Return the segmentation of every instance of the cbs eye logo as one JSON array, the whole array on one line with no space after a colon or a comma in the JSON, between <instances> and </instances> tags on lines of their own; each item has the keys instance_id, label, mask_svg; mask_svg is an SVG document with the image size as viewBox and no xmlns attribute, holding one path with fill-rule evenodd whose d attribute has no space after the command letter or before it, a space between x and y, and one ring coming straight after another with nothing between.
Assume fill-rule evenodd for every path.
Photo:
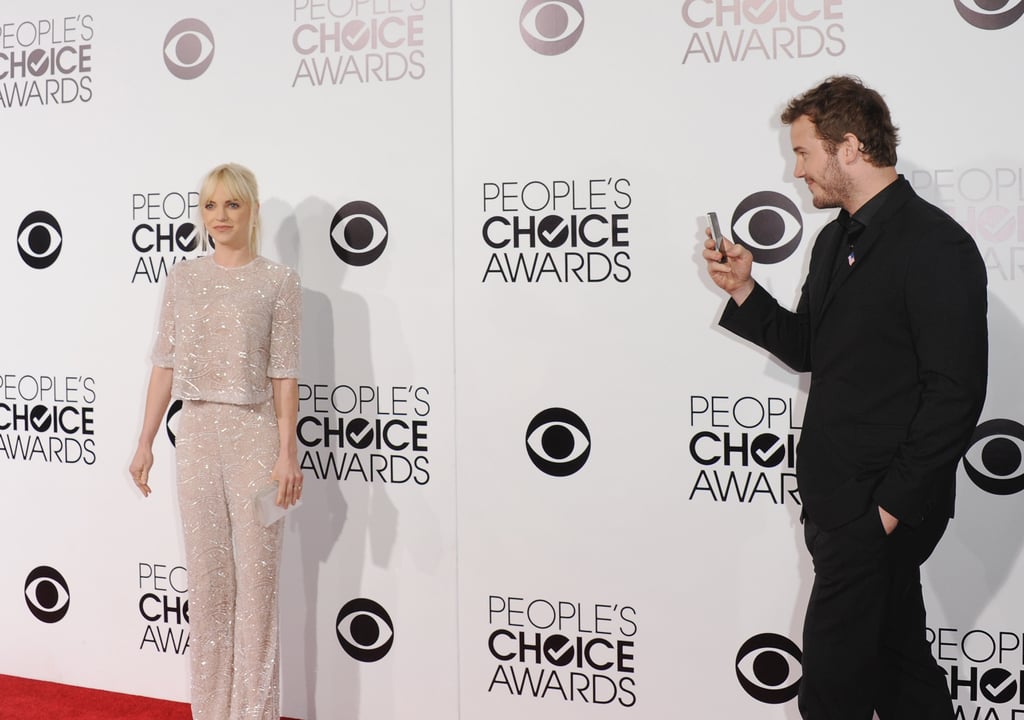
<instances>
[{"instance_id":1,"label":"cbs eye logo","mask_svg":"<svg viewBox=\"0 0 1024 720\"><path fill-rule=\"evenodd\" d=\"M737 653L735 666L738 681L745 691L756 700L769 704L781 704L793 699L798 693L802 670L801 666L802 654L799 648L790 640L783 636L771 633L763 633L750 638L742 645Z\"/></svg>"},{"instance_id":2,"label":"cbs eye logo","mask_svg":"<svg viewBox=\"0 0 1024 720\"><path fill-rule=\"evenodd\" d=\"M180 21L170 28L164 40L163 53L164 62L167 68L174 76L184 80L194 79L202 75L212 63L215 49L213 34L208 26L199 19L189 18Z\"/></svg>"},{"instance_id":3,"label":"cbs eye logo","mask_svg":"<svg viewBox=\"0 0 1024 720\"><path fill-rule=\"evenodd\" d=\"M526 433L526 446L530 459L538 469L549 475L563 477L573 474L582 468L589 456L591 444L590 432L583 420L572 411L562 408L550 408L540 413L529 423Z\"/></svg>"},{"instance_id":4,"label":"cbs eye logo","mask_svg":"<svg viewBox=\"0 0 1024 720\"><path fill-rule=\"evenodd\" d=\"M794 202L782 194L772 191L760 191L749 196L738 205L733 215L731 225L733 239L751 252L754 262L765 264L775 264L783 261L794 253L802 239L803 225L801 213Z\"/></svg>"},{"instance_id":5,"label":"cbs eye logo","mask_svg":"<svg viewBox=\"0 0 1024 720\"><path fill-rule=\"evenodd\" d=\"M330 227L330 238L332 247L336 255L345 263L355 266L369 265L380 257L386 248L389 233L387 220L378 208L369 202L353 201L343 206L336 212Z\"/></svg>"},{"instance_id":6,"label":"cbs eye logo","mask_svg":"<svg viewBox=\"0 0 1024 720\"><path fill-rule=\"evenodd\" d=\"M336 632L339 643L348 655L360 662L375 662L387 655L393 645L394 635L394 625L387 611L380 604L368 599L358 598L348 602L341 608L336 621Z\"/></svg>"},{"instance_id":7,"label":"cbs eye logo","mask_svg":"<svg viewBox=\"0 0 1024 720\"><path fill-rule=\"evenodd\" d=\"M584 13L580 0L527 0L523 7L520 17L520 33L526 45L539 54L551 56L564 53L574 46L582 34L584 23Z\"/></svg>"},{"instance_id":8,"label":"cbs eye logo","mask_svg":"<svg viewBox=\"0 0 1024 720\"><path fill-rule=\"evenodd\" d=\"M47 212L39 210L29 213L23 220L18 229L17 242L19 254L24 262L30 267L36 269L45 269L53 265L59 256L62 246L62 229L54 216Z\"/></svg>"},{"instance_id":9,"label":"cbs eye logo","mask_svg":"<svg viewBox=\"0 0 1024 720\"><path fill-rule=\"evenodd\" d=\"M68 611L70 602L70 594L67 582L61 574L52 567L40 566L33 570L28 576L25 583L25 593L26 603L31 613L39 620L46 623L56 623L64 618Z\"/></svg>"},{"instance_id":10,"label":"cbs eye logo","mask_svg":"<svg viewBox=\"0 0 1024 720\"><path fill-rule=\"evenodd\" d=\"M987 492L998 495L1010 495L1024 490L1024 426L1015 421L1003 419L995 419L984 422L977 427L971 439L963 460L965 469L969 477L978 487Z\"/></svg>"},{"instance_id":11,"label":"cbs eye logo","mask_svg":"<svg viewBox=\"0 0 1024 720\"><path fill-rule=\"evenodd\" d=\"M1024 14L1024 0L954 0L954 5L962 18L974 27L987 30L996 30L1005 28L1019 20Z\"/></svg>"},{"instance_id":12,"label":"cbs eye logo","mask_svg":"<svg viewBox=\"0 0 1024 720\"><path fill-rule=\"evenodd\" d=\"M176 446L176 439L178 424L176 417L183 407L183 401L179 399L173 401L169 406L165 420L165 426L166 432L172 446Z\"/></svg>"}]
</instances>

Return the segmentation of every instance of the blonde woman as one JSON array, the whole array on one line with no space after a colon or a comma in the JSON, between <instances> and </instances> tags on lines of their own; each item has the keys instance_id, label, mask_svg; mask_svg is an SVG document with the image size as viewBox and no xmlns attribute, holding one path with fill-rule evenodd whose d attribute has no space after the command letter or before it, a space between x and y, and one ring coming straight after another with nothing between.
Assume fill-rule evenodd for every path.
<instances>
[{"instance_id":1,"label":"blonde woman","mask_svg":"<svg viewBox=\"0 0 1024 720\"><path fill-rule=\"evenodd\" d=\"M251 171L234 163L215 167L202 182L200 193L203 244L215 247L211 254L176 264L167 277L138 447L129 469L143 496L150 495L149 473L153 463L152 444L172 396L183 401L176 438L177 482L189 577L190 638L192 706L194 720L279 720L278 614L277 599L282 522L262 525L254 508L256 494L276 486L276 504L285 508L299 501L303 480L297 457L296 435L301 289L296 272L259 256L259 205L257 183Z\"/></svg>"}]
</instances>

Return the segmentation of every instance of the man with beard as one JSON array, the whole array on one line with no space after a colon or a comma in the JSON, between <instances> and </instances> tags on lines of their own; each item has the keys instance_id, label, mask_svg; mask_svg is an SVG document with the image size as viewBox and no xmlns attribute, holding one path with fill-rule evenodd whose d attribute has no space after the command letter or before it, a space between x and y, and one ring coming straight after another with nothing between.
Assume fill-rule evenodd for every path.
<instances>
[{"instance_id":1,"label":"man with beard","mask_svg":"<svg viewBox=\"0 0 1024 720\"><path fill-rule=\"evenodd\" d=\"M744 246L724 241L725 261L709 239L704 253L710 277L731 296L719 324L770 352L797 371L812 373L797 462L805 541L813 561L815 577L805 616L799 708L803 718L869 720L875 710L881 720L951 720L954 716L947 683L927 644L919 567L935 548L953 513L956 468L974 430L984 402L987 375L986 272L973 239L945 213L918 197L895 168L897 133L883 98L854 77L833 77L790 101L781 118L789 128L796 161L794 176L806 182L816 208L840 208L838 216L821 231L811 252L809 271L795 312L784 309L751 277L752 256Z\"/></svg>"}]
</instances>

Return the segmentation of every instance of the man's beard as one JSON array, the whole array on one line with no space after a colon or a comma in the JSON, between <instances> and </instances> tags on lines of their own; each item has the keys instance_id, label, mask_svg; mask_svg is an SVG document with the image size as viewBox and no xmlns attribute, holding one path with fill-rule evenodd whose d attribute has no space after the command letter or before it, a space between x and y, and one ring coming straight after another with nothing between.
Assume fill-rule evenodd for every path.
<instances>
[{"instance_id":1,"label":"man's beard","mask_svg":"<svg viewBox=\"0 0 1024 720\"><path fill-rule=\"evenodd\" d=\"M818 194L812 193L812 201L814 206L819 209L824 209L842 207L844 201L848 199L851 193L852 183L849 177L844 174L840 166L836 155L831 153L828 157L822 179L818 180L812 179L818 187Z\"/></svg>"}]
</instances>

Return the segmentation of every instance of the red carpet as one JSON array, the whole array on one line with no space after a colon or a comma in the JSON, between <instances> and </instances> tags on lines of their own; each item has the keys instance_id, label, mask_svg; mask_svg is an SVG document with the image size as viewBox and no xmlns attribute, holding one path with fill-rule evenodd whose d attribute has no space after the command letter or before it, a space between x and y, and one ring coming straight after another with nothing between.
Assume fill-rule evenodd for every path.
<instances>
[{"instance_id":1,"label":"red carpet","mask_svg":"<svg viewBox=\"0 0 1024 720\"><path fill-rule=\"evenodd\" d=\"M0 720L191 720L191 713L187 704L136 696L0 675Z\"/></svg>"}]
</instances>

